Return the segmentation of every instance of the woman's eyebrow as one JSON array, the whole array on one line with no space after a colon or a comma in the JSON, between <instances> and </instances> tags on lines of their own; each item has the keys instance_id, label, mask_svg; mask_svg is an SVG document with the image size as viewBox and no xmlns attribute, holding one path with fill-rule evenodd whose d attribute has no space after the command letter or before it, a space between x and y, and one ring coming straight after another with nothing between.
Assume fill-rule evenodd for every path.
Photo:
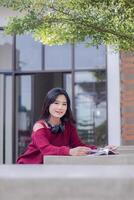
<instances>
[{"instance_id":1,"label":"woman's eyebrow","mask_svg":"<svg viewBox=\"0 0 134 200\"><path fill-rule=\"evenodd\" d=\"M63 103L67 104L67 102L65 101L55 100L55 102Z\"/></svg>"}]
</instances>

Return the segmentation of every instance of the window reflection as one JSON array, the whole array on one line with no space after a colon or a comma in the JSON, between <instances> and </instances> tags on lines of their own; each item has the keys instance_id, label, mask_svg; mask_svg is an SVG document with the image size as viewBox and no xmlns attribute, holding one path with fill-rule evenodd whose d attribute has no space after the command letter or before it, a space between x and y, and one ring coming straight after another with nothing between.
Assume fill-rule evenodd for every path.
<instances>
[{"instance_id":1,"label":"window reflection","mask_svg":"<svg viewBox=\"0 0 134 200\"><path fill-rule=\"evenodd\" d=\"M105 69L106 67L106 49L104 45L100 45L98 48L93 46L91 47L86 47L86 41L84 42L82 42L75 45L75 65L76 69Z\"/></svg>"},{"instance_id":2,"label":"window reflection","mask_svg":"<svg viewBox=\"0 0 134 200\"><path fill-rule=\"evenodd\" d=\"M8 70L10 69L11 71L12 65L12 37L10 36L5 35L3 31L1 29L0 32L0 70Z\"/></svg>"},{"instance_id":3,"label":"window reflection","mask_svg":"<svg viewBox=\"0 0 134 200\"><path fill-rule=\"evenodd\" d=\"M34 39L29 35L21 35L16 37L16 55L17 69L22 70L41 70L41 43L34 41Z\"/></svg>"},{"instance_id":4,"label":"window reflection","mask_svg":"<svg viewBox=\"0 0 134 200\"><path fill-rule=\"evenodd\" d=\"M17 77L17 114L16 121L17 121L16 125L18 140L18 145L17 150L18 148L18 153L19 155L23 152L30 141L31 127L31 91L31 76L20 76L22 77Z\"/></svg>"},{"instance_id":5,"label":"window reflection","mask_svg":"<svg viewBox=\"0 0 134 200\"><path fill-rule=\"evenodd\" d=\"M69 96L71 104L71 109L72 107L72 74L68 73L64 73L64 87L66 90Z\"/></svg>"},{"instance_id":6,"label":"window reflection","mask_svg":"<svg viewBox=\"0 0 134 200\"><path fill-rule=\"evenodd\" d=\"M75 91L76 111L77 126L81 139L82 137L83 141L87 142L91 144L103 145L107 143L106 120L106 108L107 104L106 97L106 76L105 71L98 71L90 72L86 71L88 72L76 72L75 77L76 82L75 85Z\"/></svg>"},{"instance_id":7,"label":"window reflection","mask_svg":"<svg viewBox=\"0 0 134 200\"><path fill-rule=\"evenodd\" d=\"M71 45L67 44L65 45L61 45L57 46L59 45L53 46L45 46L45 65L46 69L52 69L56 70L61 69L70 69L71 67Z\"/></svg>"}]
</instances>

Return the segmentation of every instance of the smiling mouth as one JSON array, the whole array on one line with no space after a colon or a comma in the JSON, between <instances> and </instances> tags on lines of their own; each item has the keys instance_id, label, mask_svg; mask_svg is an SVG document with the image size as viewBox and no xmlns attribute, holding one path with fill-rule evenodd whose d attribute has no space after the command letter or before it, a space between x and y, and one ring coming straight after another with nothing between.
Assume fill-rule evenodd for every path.
<instances>
[{"instance_id":1,"label":"smiling mouth","mask_svg":"<svg viewBox=\"0 0 134 200\"><path fill-rule=\"evenodd\" d=\"M63 114L63 112L60 112L56 111L57 114Z\"/></svg>"}]
</instances>

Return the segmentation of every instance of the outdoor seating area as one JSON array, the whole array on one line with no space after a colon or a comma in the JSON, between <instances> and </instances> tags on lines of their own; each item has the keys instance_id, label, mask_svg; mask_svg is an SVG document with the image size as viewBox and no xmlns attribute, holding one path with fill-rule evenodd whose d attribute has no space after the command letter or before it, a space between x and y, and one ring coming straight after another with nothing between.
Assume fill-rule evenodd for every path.
<instances>
[{"instance_id":1,"label":"outdoor seating area","mask_svg":"<svg viewBox=\"0 0 134 200\"><path fill-rule=\"evenodd\" d=\"M131 152L134 151L134 147L129 147L119 147L119 152L124 151L125 152L117 155L95 156L45 156L45 165L0 165L0 199L3 200L11 199L16 200L23 200L27 198L27 196L29 200L36 200L34 199L43 200L90 200L88 199L96 200L114 200L132 200L134 195L133 184L134 186L134 154ZM128 153L130 149L131 153Z\"/></svg>"}]
</instances>

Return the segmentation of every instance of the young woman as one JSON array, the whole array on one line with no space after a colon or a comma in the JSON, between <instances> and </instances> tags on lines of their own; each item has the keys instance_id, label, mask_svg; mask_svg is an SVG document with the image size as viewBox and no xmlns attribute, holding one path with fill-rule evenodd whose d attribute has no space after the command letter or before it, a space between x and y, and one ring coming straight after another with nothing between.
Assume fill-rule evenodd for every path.
<instances>
[{"instance_id":1,"label":"young woman","mask_svg":"<svg viewBox=\"0 0 134 200\"><path fill-rule=\"evenodd\" d=\"M50 90L46 96L44 100L43 106L42 108L41 119L35 123L32 134L31 138L31 142L28 146L24 154L19 157L17 161L18 164L39 164L43 163L43 157L46 155L58 155L77 156L86 155L90 153L91 149L96 149L96 146L90 145L86 145L82 143L79 137L76 129L74 123L70 106L70 101L69 97L67 93L64 89L59 88L55 88L51 90Z\"/></svg>"}]
</instances>

